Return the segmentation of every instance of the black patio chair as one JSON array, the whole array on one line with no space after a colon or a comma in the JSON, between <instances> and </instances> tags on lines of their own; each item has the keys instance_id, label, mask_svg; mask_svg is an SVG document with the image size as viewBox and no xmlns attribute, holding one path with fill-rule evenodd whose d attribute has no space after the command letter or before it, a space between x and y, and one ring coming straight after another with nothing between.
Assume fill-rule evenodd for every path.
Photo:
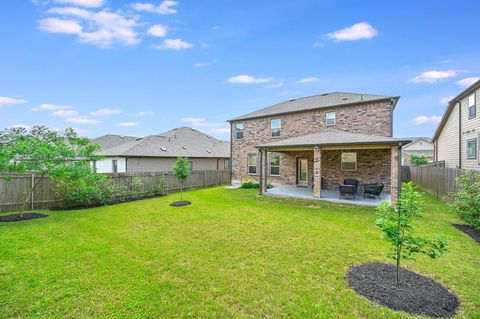
<instances>
[{"instance_id":1,"label":"black patio chair","mask_svg":"<svg viewBox=\"0 0 480 319\"><path fill-rule=\"evenodd\" d=\"M339 194L339 199L342 199L342 197L346 197L345 196L353 198L353 200L355 200L356 190L355 186L351 185L339 185L339 190L340 196Z\"/></svg>"},{"instance_id":2,"label":"black patio chair","mask_svg":"<svg viewBox=\"0 0 480 319\"><path fill-rule=\"evenodd\" d=\"M373 196L373 197L378 196L379 199L381 199L380 194L382 193L384 186L384 184L382 183L374 183L370 184L365 184L364 187L364 199L366 195Z\"/></svg>"},{"instance_id":3,"label":"black patio chair","mask_svg":"<svg viewBox=\"0 0 480 319\"><path fill-rule=\"evenodd\" d=\"M357 179L344 179L344 180L343 184L345 185L349 185L354 186L355 190L355 194L356 193L358 188L359 182Z\"/></svg>"}]
</instances>

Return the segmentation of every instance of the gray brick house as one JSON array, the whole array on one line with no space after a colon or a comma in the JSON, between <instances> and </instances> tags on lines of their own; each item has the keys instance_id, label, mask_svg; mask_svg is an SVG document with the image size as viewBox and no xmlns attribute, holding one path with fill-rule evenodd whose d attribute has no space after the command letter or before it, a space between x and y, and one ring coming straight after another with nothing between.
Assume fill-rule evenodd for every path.
<instances>
[{"instance_id":1,"label":"gray brick house","mask_svg":"<svg viewBox=\"0 0 480 319\"><path fill-rule=\"evenodd\" d=\"M393 202L397 199L399 188L400 153L402 145L411 141L393 138L393 113L399 97L351 93L334 92L290 100L237 117L229 121L231 125L231 140L232 182L247 180L260 180L262 195L267 191L266 184L289 185L311 189L315 198L322 198L322 190L336 190L345 178L354 178L360 181L360 193L364 184L384 182L386 193L390 193Z\"/></svg>"}]
</instances>

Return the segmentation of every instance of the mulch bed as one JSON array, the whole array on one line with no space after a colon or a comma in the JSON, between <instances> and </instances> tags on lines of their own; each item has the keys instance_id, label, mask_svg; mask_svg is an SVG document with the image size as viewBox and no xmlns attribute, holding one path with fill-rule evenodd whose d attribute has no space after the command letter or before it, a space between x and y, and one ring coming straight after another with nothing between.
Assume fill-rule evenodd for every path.
<instances>
[{"instance_id":1,"label":"mulch bed","mask_svg":"<svg viewBox=\"0 0 480 319\"><path fill-rule=\"evenodd\" d=\"M478 230L468 225L464 224L453 224L454 227L463 232L469 236L473 239L478 243L480 244L480 230Z\"/></svg>"},{"instance_id":2,"label":"mulch bed","mask_svg":"<svg viewBox=\"0 0 480 319\"><path fill-rule=\"evenodd\" d=\"M187 206L193 204L189 201L182 200L184 201L179 201L171 203L170 206L177 207Z\"/></svg>"},{"instance_id":3,"label":"mulch bed","mask_svg":"<svg viewBox=\"0 0 480 319\"><path fill-rule=\"evenodd\" d=\"M449 317L454 316L460 304L457 297L442 285L434 280L403 268L400 269L400 285L396 285L396 266L380 263L369 263L351 267L347 275L348 285L358 293L372 301L386 306L397 311L403 311L413 315L424 315L436 318L443 317Z\"/></svg>"},{"instance_id":4,"label":"mulch bed","mask_svg":"<svg viewBox=\"0 0 480 319\"><path fill-rule=\"evenodd\" d=\"M50 209L50 210L55 211L62 211L79 210L90 209L99 207L108 206L119 204L132 202L147 199L149 199L166 196L164 195L156 195L150 196L144 196L136 198L128 198L120 200L114 200L105 205L99 204L98 204L87 206L64 207L55 207Z\"/></svg>"},{"instance_id":5,"label":"mulch bed","mask_svg":"<svg viewBox=\"0 0 480 319\"><path fill-rule=\"evenodd\" d=\"M0 222L15 222L40 218L44 218L50 216L44 214L32 212L26 212L28 213L18 214L12 214L1 216L0 217Z\"/></svg>"}]
</instances>

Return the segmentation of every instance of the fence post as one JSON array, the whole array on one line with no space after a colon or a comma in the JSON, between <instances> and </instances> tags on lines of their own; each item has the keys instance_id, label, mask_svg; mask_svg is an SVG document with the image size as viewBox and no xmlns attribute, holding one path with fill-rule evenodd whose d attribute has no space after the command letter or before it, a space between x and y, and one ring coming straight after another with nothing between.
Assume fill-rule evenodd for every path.
<instances>
[{"instance_id":1,"label":"fence post","mask_svg":"<svg viewBox=\"0 0 480 319\"><path fill-rule=\"evenodd\" d=\"M34 199L35 201L34 195L35 197L34 190L35 180L35 176L32 172L31 179L31 197L30 195L31 199L31 210L34 210Z\"/></svg>"}]
</instances>

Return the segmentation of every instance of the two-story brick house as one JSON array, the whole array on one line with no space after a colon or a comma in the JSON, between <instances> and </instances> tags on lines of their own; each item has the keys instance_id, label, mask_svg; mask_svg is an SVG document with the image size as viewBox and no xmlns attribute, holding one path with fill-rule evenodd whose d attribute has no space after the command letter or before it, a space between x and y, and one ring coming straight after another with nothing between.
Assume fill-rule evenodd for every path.
<instances>
[{"instance_id":1,"label":"two-story brick house","mask_svg":"<svg viewBox=\"0 0 480 319\"><path fill-rule=\"evenodd\" d=\"M363 184L382 182L394 201L398 197L399 186L400 152L402 145L410 141L392 138L393 128L393 113L399 97L337 92L313 96L290 100L237 117L229 121L231 125L231 141L232 181L253 180L260 180L262 194L266 192L267 183L313 188L314 198L322 198L322 189L336 189L347 178L354 178L360 181L360 191Z\"/></svg>"},{"instance_id":2,"label":"two-story brick house","mask_svg":"<svg viewBox=\"0 0 480 319\"><path fill-rule=\"evenodd\" d=\"M480 104L480 79L451 100L433 137L435 161L444 161L446 167L476 170L480 170L480 115L476 107Z\"/></svg>"}]
</instances>

